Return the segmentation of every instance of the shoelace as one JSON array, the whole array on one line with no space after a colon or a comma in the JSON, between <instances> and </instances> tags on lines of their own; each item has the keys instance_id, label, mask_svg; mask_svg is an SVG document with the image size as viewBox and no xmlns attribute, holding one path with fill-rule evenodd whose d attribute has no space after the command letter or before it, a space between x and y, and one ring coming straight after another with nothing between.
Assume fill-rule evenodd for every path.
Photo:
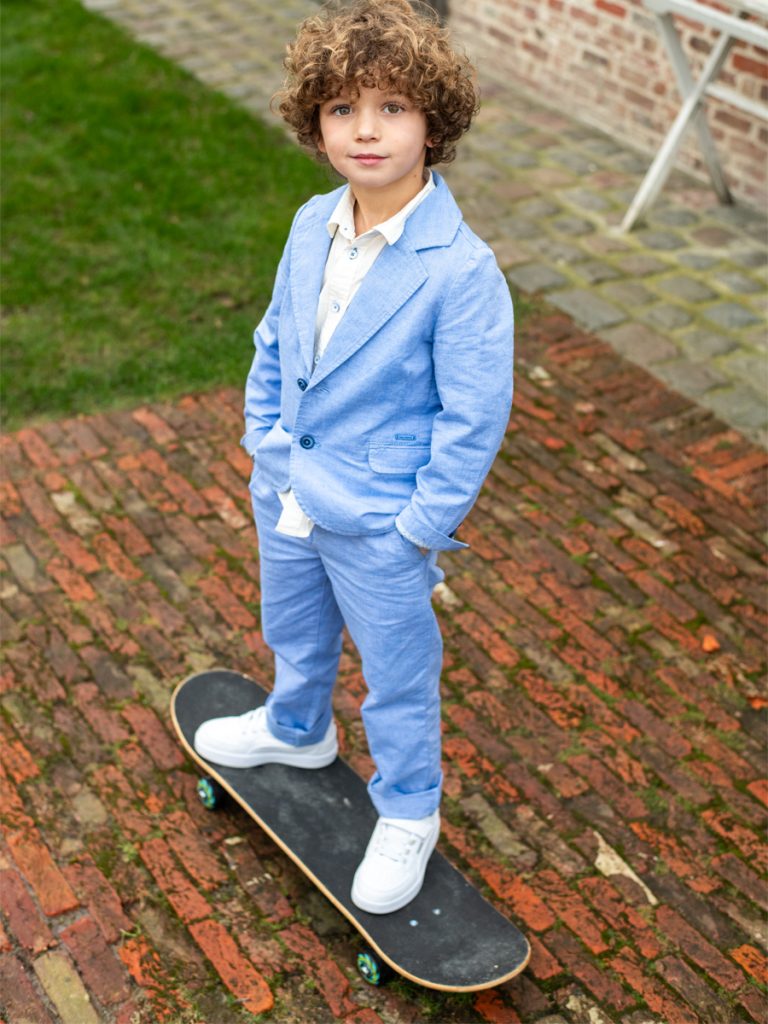
<instances>
[{"instance_id":1,"label":"shoelace","mask_svg":"<svg viewBox=\"0 0 768 1024\"><path fill-rule=\"evenodd\" d=\"M377 855L383 856L395 862L406 863L420 847L422 842L419 836L394 826L383 824L378 829L373 851Z\"/></svg>"},{"instance_id":2,"label":"shoelace","mask_svg":"<svg viewBox=\"0 0 768 1024\"><path fill-rule=\"evenodd\" d=\"M258 724L263 711L262 707L258 707L240 716L241 729L244 734L253 731Z\"/></svg>"}]
</instances>

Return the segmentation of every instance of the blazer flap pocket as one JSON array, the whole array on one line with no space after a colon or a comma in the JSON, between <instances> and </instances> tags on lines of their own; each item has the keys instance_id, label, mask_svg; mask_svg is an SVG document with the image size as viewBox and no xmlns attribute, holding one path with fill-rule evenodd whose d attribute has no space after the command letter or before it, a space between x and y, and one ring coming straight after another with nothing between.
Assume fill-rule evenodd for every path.
<instances>
[{"instance_id":1,"label":"blazer flap pocket","mask_svg":"<svg viewBox=\"0 0 768 1024\"><path fill-rule=\"evenodd\" d=\"M369 447L368 458L370 468L376 473L403 474L415 474L419 468L429 462L431 451L429 445L383 445Z\"/></svg>"}]
</instances>

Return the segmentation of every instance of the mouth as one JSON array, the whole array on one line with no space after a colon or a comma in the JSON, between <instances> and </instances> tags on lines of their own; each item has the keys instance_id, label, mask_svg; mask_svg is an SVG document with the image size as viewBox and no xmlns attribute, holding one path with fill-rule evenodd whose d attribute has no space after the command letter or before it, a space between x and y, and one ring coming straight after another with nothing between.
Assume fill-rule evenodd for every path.
<instances>
[{"instance_id":1,"label":"mouth","mask_svg":"<svg viewBox=\"0 0 768 1024\"><path fill-rule=\"evenodd\" d=\"M369 165L375 165L383 161L385 157L377 154L367 153L353 155L353 159L360 164Z\"/></svg>"}]
</instances>

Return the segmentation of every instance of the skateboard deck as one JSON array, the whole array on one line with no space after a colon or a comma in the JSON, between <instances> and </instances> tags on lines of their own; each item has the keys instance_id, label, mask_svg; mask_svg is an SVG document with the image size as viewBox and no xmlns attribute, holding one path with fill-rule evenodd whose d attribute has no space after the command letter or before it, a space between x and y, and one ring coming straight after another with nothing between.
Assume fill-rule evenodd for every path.
<instances>
[{"instance_id":1,"label":"skateboard deck","mask_svg":"<svg viewBox=\"0 0 768 1024\"><path fill-rule=\"evenodd\" d=\"M358 966L365 979L377 984L378 959L402 976L426 987L447 991L474 991L499 985L524 970L531 951L525 936L477 892L476 888L437 851L432 854L421 891L413 901L399 911L379 916L358 909L349 899L353 875L362 858L377 817L364 781L340 757L326 768L311 770L279 765L234 769L209 764L193 748L194 733L202 722L210 718L243 713L265 702L268 692L251 679L229 670L211 670L190 676L177 687L170 702L173 724L186 751L270 836L363 936L370 950L358 957Z\"/></svg>"}]
</instances>

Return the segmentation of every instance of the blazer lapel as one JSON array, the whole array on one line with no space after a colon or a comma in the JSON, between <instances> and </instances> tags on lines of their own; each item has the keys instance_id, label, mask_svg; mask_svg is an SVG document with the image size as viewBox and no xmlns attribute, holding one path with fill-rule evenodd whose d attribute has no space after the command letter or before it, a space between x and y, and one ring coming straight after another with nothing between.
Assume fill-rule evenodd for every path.
<instances>
[{"instance_id":1,"label":"blazer lapel","mask_svg":"<svg viewBox=\"0 0 768 1024\"><path fill-rule=\"evenodd\" d=\"M428 276L421 260L402 235L396 244L384 248L365 277L334 333L328 346L310 380L310 386L314 386L353 354L375 334L419 288Z\"/></svg>"},{"instance_id":2,"label":"blazer lapel","mask_svg":"<svg viewBox=\"0 0 768 1024\"><path fill-rule=\"evenodd\" d=\"M385 247L364 279L337 328L320 362L313 372L315 325L320 292L331 240L326 226L345 186L321 197L296 224L292 241L290 282L292 302L303 360L311 388L324 378L369 340L421 286L428 276L418 253L421 249L450 245L462 220L461 213L441 176L433 171L437 188L416 209L408 219L402 235L396 243Z\"/></svg>"},{"instance_id":3,"label":"blazer lapel","mask_svg":"<svg viewBox=\"0 0 768 1024\"><path fill-rule=\"evenodd\" d=\"M297 223L292 240L290 282L292 303L302 356L309 377L313 366L315 324L320 292L331 239L327 229L327 222L338 200L338 191L323 197L309 213Z\"/></svg>"}]
</instances>

